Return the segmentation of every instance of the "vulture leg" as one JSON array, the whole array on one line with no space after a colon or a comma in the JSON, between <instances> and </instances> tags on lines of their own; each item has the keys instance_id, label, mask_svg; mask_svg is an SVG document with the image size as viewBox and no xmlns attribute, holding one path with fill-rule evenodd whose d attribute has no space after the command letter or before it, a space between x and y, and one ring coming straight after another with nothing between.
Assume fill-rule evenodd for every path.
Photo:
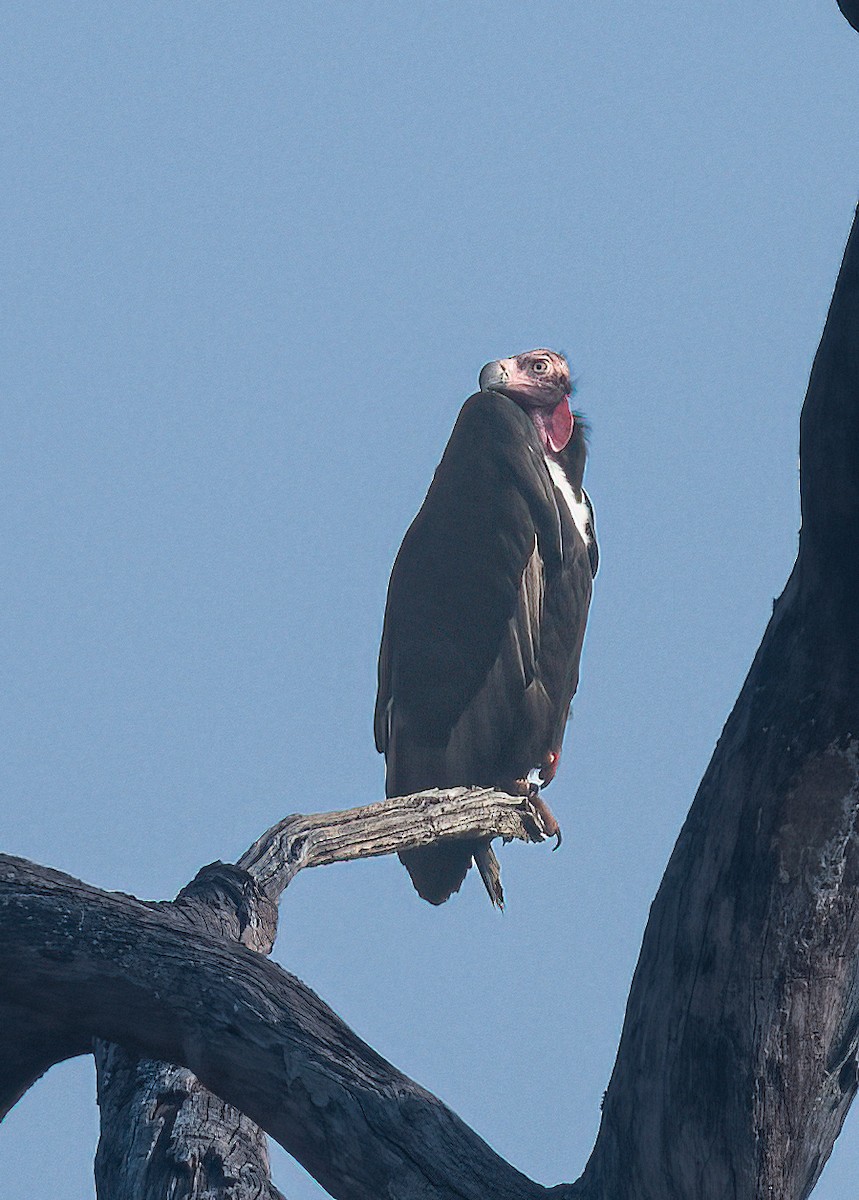
<instances>
[{"instance_id":1,"label":"vulture leg","mask_svg":"<svg viewBox=\"0 0 859 1200\"><path fill-rule=\"evenodd\" d=\"M547 836L555 836L556 844L553 850L557 850L561 844L562 838L560 827L551 810L539 794L539 788L551 782L557 771L560 758L560 748L549 752L541 765L538 778L540 782L533 784L532 800L544 824Z\"/></svg>"},{"instance_id":2,"label":"vulture leg","mask_svg":"<svg viewBox=\"0 0 859 1200\"><path fill-rule=\"evenodd\" d=\"M529 798L537 814L543 835L556 838L556 844L553 850L557 850L562 842L562 833L558 822L549 806L540 794L540 785L532 778L516 779L512 785L499 785L501 789L512 795L521 795ZM544 784L550 782L557 768L558 754L551 754L541 770L540 778ZM552 771L546 779L543 773L547 768Z\"/></svg>"},{"instance_id":3,"label":"vulture leg","mask_svg":"<svg viewBox=\"0 0 859 1200\"><path fill-rule=\"evenodd\" d=\"M555 837L556 843L552 850L557 850L562 843L562 833L558 822L549 806L540 794L540 785L535 780L516 780L516 790L514 794L524 794L528 796L535 809L541 823L543 832L547 837ZM549 779L542 779L543 784L549 782L552 776L550 774ZM555 764L558 756L554 755ZM524 784L524 790L520 786Z\"/></svg>"}]
</instances>

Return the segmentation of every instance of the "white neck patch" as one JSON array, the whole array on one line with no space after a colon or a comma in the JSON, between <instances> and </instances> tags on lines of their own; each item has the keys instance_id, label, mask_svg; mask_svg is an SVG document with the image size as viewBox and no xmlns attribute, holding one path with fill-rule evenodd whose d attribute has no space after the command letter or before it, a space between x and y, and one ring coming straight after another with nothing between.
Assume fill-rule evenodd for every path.
<instances>
[{"instance_id":1,"label":"white neck patch","mask_svg":"<svg viewBox=\"0 0 859 1200\"><path fill-rule=\"evenodd\" d=\"M590 520L590 512L582 494L582 500L577 500L571 485L560 463L547 455L544 456L551 478L554 484L563 497L573 520L586 546L590 543L592 537L588 530L588 524Z\"/></svg>"}]
</instances>

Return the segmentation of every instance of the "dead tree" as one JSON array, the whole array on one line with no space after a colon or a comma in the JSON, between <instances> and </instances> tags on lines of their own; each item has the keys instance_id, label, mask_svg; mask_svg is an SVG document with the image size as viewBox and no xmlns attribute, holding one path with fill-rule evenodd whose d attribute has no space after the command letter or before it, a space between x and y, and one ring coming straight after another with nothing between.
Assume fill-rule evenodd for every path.
<instances>
[{"instance_id":1,"label":"dead tree","mask_svg":"<svg viewBox=\"0 0 859 1200\"><path fill-rule=\"evenodd\" d=\"M0 860L0 1115L55 1061L97 1050L103 1131L97 1169L104 1200L175 1197L274 1197L260 1127L277 1139L333 1196L346 1200L523 1200L550 1195L556 1200L799 1200L811 1193L856 1092L859 1073L859 291L859 218L847 247L804 405L801 424L802 527L797 561L693 803L652 906L596 1144L581 1179L548 1190L517 1173L439 1101L364 1045L309 989L263 956L274 940L277 896L296 869L461 836L540 837L537 818L523 801L489 792L423 794L326 817L291 818L262 838L237 864L206 867L173 903L153 904L103 892L57 872L9 857Z\"/></svg>"},{"instance_id":2,"label":"dead tree","mask_svg":"<svg viewBox=\"0 0 859 1200\"><path fill-rule=\"evenodd\" d=\"M366 1046L302 983L260 956L271 950L276 934L278 897L299 869L410 849L446 838L543 840L540 816L529 800L485 789L425 792L339 813L288 817L257 840L236 865L217 863L203 869L173 902L148 903L101 891L56 871L0 854L0 930L0 992L0 1117L51 1064L77 1054L95 1052L103 1130L96 1161L97 1188L103 1200L163 1200L174 1197L227 1200L275 1199L262 1125L335 1196L362 1197L461 1194L427 1189L427 1179L444 1176L458 1158L476 1198L502 1167L510 1197L545 1192L501 1160L448 1109ZM404 1133L409 1158L400 1162L397 1144Z\"/></svg>"},{"instance_id":3,"label":"dead tree","mask_svg":"<svg viewBox=\"0 0 859 1200\"><path fill-rule=\"evenodd\" d=\"M859 0L838 0L839 7L842 13L854 28L859 32Z\"/></svg>"}]
</instances>

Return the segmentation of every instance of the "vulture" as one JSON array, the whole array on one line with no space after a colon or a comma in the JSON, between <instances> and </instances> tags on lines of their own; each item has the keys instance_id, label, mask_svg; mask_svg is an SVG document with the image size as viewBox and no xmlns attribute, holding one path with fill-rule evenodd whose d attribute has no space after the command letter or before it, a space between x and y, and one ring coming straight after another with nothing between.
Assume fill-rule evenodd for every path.
<instances>
[{"instance_id":1,"label":"vulture","mask_svg":"<svg viewBox=\"0 0 859 1200\"><path fill-rule=\"evenodd\" d=\"M581 416L570 409L571 379L567 359L552 350L538 349L488 363L479 373L479 390L464 403L421 509L405 535L390 577L379 660L374 727L377 748L386 758L386 796L400 796L431 788L486 786L534 797L547 833L561 839L558 824L538 792L556 773L571 702L577 687L584 634L598 557L593 508L583 485L587 427ZM458 890L475 860L492 901L502 907L503 898L488 841L453 840L399 854L421 898L438 905Z\"/></svg>"}]
</instances>

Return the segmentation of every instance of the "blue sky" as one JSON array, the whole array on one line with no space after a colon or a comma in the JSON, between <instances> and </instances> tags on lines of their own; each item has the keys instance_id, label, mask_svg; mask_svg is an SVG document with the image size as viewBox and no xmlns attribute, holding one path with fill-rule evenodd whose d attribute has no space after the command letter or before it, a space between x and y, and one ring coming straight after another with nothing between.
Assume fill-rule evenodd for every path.
<instances>
[{"instance_id":1,"label":"blue sky","mask_svg":"<svg viewBox=\"0 0 859 1200\"><path fill-rule=\"evenodd\" d=\"M799 409L855 204L859 42L832 2L610 3L253 3L7 4L0 97L5 183L0 231L3 278L0 538L4 549L1 846L98 884L154 898L171 896L208 860L233 858L286 811L348 807L381 797L384 771L371 741L376 657L389 565L484 361L544 343L568 351L593 431L588 487L595 502L603 558L565 761L548 797L566 832L562 852L510 846L502 855L509 910L493 913L476 879L440 911L418 902L399 864L384 859L300 875L283 900L277 959L318 991L375 1048L440 1095L517 1167L548 1184L577 1177L592 1143L647 911L684 815L792 563L799 519L796 466ZM89 1196L97 1124L92 1066L83 1060L54 1069L11 1114L0 1133L0 1171L10 1196L64 1200ZM859 1172L859 1133L851 1120L815 1196L841 1198ZM274 1178L293 1200L322 1192L279 1151Z\"/></svg>"}]
</instances>

